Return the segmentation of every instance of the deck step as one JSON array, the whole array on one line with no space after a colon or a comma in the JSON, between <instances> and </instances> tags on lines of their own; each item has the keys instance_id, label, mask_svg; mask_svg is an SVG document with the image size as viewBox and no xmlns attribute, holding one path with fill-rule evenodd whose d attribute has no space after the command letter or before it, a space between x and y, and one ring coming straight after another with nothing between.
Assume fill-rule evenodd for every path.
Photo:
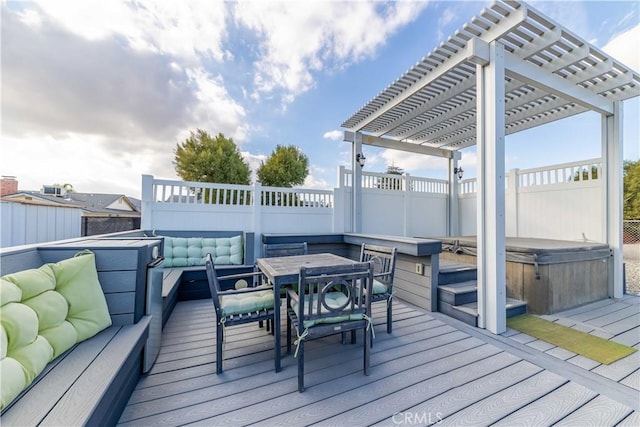
<instances>
[{"instance_id":1,"label":"deck step","mask_svg":"<svg viewBox=\"0 0 640 427\"><path fill-rule=\"evenodd\" d=\"M506 317L508 318L513 317L527 313L527 303L524 301L511 298L507 298L506 305L506 311L507 309Z\"/></svg>"},{"instance_id":2,"label":"deck step","mask_svg":"<svg viewBox=\"0 0 640 427\"><path fill-rule=\"evenodd\" d=\"M438 311L447 315L448 316L456 319L475 327L478 325L477 319L478 317L477 310L477 303L471 303L469 304L457 306L452 305L441 300L438 300ZM475 308L468 306L472 304L476 304Z\"/></svg>"},{"instance_id":3,"label":"deck step","mask_svg":"<svg viewBox=\"0 0 640 427\"><path fill-rule=\"evenodd\" d=\"M478 316L477 307L477 302L474 302L462 305L456 306L439 301L439 311L473 326L477 326L477 320ZM511 298L507 298L506 305L506 317L508 318L527 313L526 312L527 303L523 301Z\"/></svg>"},{"instance_id":4,"label":"deck step","mask_svg":"<svg viewBox=\"0 0 640 427\"><path fill-rule=\"evenodd\" d=\"M444 302L456 306L478 301L477 300L477 283L476 279L471 281L468 281L438 286L438 299Z\"/></svg>"},{"instance_id":5,"label":"deck step","mask_svg":"<svg viewBox=\"0 0 640 427\"><path fill-rule=\"evenodd\" d=\"M439 268L438 285L444 285L475 280L477 279L477 269L475 265L471 264L455 262L446 260L441 260Z\"/></svg>"}]
</instances>

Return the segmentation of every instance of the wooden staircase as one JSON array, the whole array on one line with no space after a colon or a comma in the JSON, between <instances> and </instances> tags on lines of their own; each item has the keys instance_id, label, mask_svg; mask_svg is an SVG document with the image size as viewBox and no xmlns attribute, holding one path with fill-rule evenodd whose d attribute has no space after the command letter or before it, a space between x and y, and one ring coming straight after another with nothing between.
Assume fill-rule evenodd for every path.
<instances>
[{"instance_id":1,"label":"wooden staircase","mask_svg":"<svg viewBox=\"0 0 640 427\"><path fill-rule=\"evenodd\" d=\"M438 289L438 311L471 325L478 326L477 295L477 269L475 265L445 260L440 260L440 267L438 280L439 284ZM507 314L507 318L526 313L526 302L510 298L507 298L506 306Z\"/></svg>"}]
</instances>

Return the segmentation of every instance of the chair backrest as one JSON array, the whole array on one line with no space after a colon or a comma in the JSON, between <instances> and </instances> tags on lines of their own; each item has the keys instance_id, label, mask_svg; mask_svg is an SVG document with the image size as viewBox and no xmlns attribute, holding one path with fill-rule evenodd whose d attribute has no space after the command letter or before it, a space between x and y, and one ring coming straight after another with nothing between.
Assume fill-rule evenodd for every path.
<instances>
[{"instance_id":1,"label":"chair backrest","mask_svg":"<svg viewBox=\"0 0 640 427\"><path fill-rule=\"evenodd\" d=\"M263 257L267 258L274 257L292 256L299 255L307 255L307 245L306 241L301 243L295 243L273 244L263 244Z\"/></svg>"},{"instance_id":2,"label":"chair backrest","mask_svg":"<svg viewBox=\"0 0 640 427\"><path fill-rule=\"evenodd\" d=\"M397 253L397 248L365 244L363 243L361 247L360 262L373 262L374 276L376 280L386 285L390 293L393 283Z\"/></svg>"},{"instance_id":3,"label":"chair backrest","mask_svg":"<svg viewBox=\"0 0 640 427\"><path fill-rule=\"evenodd\" d=\"M324 319L332 318L332 322L362 319L370 313L371 295L364 289L369 287L373 280L373 267L371 263L366 262L333 266L317 267L302 267L300 271L298 289L306 289L305 298L300 298L301 303L298 308L298 316L306 323L322 324ZM365 298L358 297L364 294ZM342 293L344 297L337 294Z\"/></svg>"},{"instance_id":4,"label":"chair backrest","mask_svg":"<svg viewBox=\"0 0 640 427\"><path fill-rule=\"evenodd\" d=\"M205 265L207 278L211 295L218 318L220 317L221 309L220 301L219 297L219 293L221 289L214 266L212 257L209 252L205 257Z\"/></svg>"}]
</instances>

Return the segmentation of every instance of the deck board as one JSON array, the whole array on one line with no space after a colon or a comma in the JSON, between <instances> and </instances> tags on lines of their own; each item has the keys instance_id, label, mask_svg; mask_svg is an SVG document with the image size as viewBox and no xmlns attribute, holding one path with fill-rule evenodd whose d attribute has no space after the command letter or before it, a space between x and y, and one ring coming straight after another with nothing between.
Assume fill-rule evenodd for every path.
<instances>
[{"instance_id":1,"label":"deck board","mask_svg":"<svg viewBox=\"0 0 640 427\"><path fill-rule=\"evenodd\" d=\"M359 401L363 404L352 405L348 408L343 408L347 402L342 399L342 411L328 419L324 419L320 416L314 422L324 425L367 425L379 423L388 424L394 421L389 416L389 407L397 408L397 413L412 405L418 405L431 398L447 391L498 371L519 362L519 359L507 353L494 353L490 346L483 346L473 354L466 352L452 359L447 358L437 362L428 369L413 369L398 376L398 380L406 381L406 385L386 390L384 382L378 385L383 393L380 397L370 395L368 387L361 393ZM304 415L305 409L299 411ZM310 420L304 418L305 423Z\"/></svg>"},{"instance_id":2,"label":"deck board","mask_svg":"<svg viewBox=\"0 0 640 427\"><path fill-rule=\"evenodd\" d=\"M515 427L516 426L539 426L552 425L596 397L597 393L580 385L571 382L564 385L526 406L514 412L498 421L495 426Z\"/></svg>"},{"instance_id":3,"label":"deck board","mask_svg":"<svg viewBox=\"0 0 640 427\"><path fill-rule=\"evenodd\" d=\"M442 411L443 419L440 425L451 425L455 426L466 425L489 425L499 420L505 416L525 406L535 400L550 393L569 381L549 371L542 371L523 379L516 381L514 377L503 376L485 384L475 394L478 401L470 406L459 409L458 400L450 400L454 405L437 407ZM467 390L466 397L473 397Z\"/></svg>"},{"instance_id":4,"label":"deck board","mask_svg":"<svg viewBox=\"0 0 640 427\"><path fill-rule=\"evenodd\" d=\"M459 326L456 321L412 307L396 299L394 303L394 334L386 334L384 305L374 305L375 338L371 354L371 373L366 377L362 370L362 335L356 345L341 343L339 334L305 343L305 393L298 393L296 359L283 350L282 371L275 374L273 367L273 337L254 323L227 328L224 373L215 375L215 322L210 301L187 301L178 303L163 332L162 347L157 362L149 373L140 380L120 419L120 425L283 425L397 425L397 416L423 417L415 420L423 425L432 423L485 425L495 423L506 425L527 424L527 420L538 420L537 425L586 422L591 411L599 411L601 406L611 406L602 417L594 417L605 425L616 422L631 425L638 418L635 411L610 397L603 396L600 391L574 382L555 370L551 372L521 352L513 352ZM603 376L603 381L617 381L630 388L637 384L640 374L638 361L627 358L608 366L593 365L568 354L569 362L558 359L556 363L573 367L583 366ZM557 349L520 336L529 352L548 354ZM618 302L598 303L596 310L609 308L619 311ZM632 341L634 329L617 336ZM519 338L517 334L506 334L509 340ZM586 316L588 311L579 310L575 315ZM608 316L606 312L592 318Z\"/></svg>"},{"instance_id":5,"label":"deck board","mask_svg":"<svg viewBox=\"0 0 640 427\"><path fill-rule=\"evenodd\" d=\"M614 426L632 413L631 409L613 400L603 396L598 396L564 418L560 421L560 425L565 426L574 426L578 427L593 426Z\"/></svg>"}]
</instances>

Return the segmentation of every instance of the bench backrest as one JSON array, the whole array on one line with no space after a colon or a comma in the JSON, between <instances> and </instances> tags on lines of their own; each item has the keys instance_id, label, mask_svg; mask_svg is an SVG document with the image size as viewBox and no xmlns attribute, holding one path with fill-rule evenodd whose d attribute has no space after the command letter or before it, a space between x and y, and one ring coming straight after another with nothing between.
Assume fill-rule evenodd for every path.
<instances>
[{"instance_id":1,"label":"bench backrest","mask_svg":"<svg viewBox=\"0 0 640 427\"><path fill-rule=\"evenodd\" d=\"M254 247L255 237L255 233L251 232L237 231L227 230L223 231L209 230L141 230L143 236L161 236L177 238L187 238L220 239L229 238L240 235L242 240L242 248L243 252L241 265L247 266L255 264L255 252ZM173 263L165 263L165 267L174 267ZM204 268L204 259L201 264ZM164 250L164 245L162 249Z\"/></svg>"}]
</instances>

